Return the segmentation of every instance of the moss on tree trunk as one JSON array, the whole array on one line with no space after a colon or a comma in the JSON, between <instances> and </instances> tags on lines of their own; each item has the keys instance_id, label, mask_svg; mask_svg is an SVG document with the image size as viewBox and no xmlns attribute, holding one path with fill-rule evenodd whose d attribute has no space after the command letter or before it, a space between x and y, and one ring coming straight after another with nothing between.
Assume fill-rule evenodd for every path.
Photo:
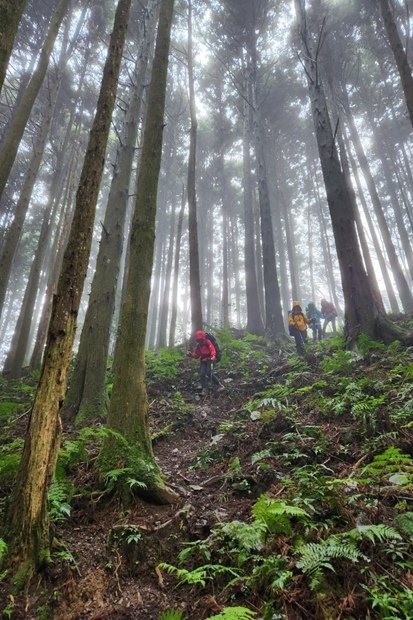
<instances>
[{"instance_id":1,"label":"moss on tree trunk","mask_svg":"<svg viewBox=\"0 0 413 620\"><path fill-rule=\"evenodd\" d=\"M99 98L78 188L74 218L53 305L42 371L29 421L28 429L14 492L8 512L9 529L8 533L12 563L17 569L16 585L21 585L36 569L40 568L50 560L49 533L47 494L54 474L58 453L61 432L60 413L67 385L67 374L75 333L77 316L89 259L95 209L103 169L106 146L116 94L119 73L131 0L119 0L109 49L104 70Z\"/></svg>"},{"instance_id":2,"label":"moss on tree trunk","mask_svg":"<svg viewBox=\"0 0 413 620\"><path fill-rule=\"evenodd\" d=\"M153 454L148 421L149 411L145 379L145 342L154 246L157 187L161 160L166 81L174 0L162 0L152 74L148 98L148 108L140 166L137 182L135 211L131 229L129 270L120 320L120 331L115 363L115 375L108 417L108 426L125 437L125 442L117 442L115 447L113 439L109 439L103 447L100 458L105 467L127 467L132 469L131 477L136 477L146 484L148 498L157 502L168 503L177 499L177 495L167 488Z\"/></svg>"}]
</instances>

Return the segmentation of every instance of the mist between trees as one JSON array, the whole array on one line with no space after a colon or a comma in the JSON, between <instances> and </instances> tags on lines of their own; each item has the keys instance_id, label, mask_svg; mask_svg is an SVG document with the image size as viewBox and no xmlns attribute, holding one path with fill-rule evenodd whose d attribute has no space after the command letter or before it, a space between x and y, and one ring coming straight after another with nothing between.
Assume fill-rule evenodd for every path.
<instances>
[{"instance_id":1,"label":"mist between trees","mask_svg":"<svg viewBox=\"0 0 413 620\"><path fill-rule=\"evenodd\" d=\"M194 2L189 23L187 2L175 11L168 77L161 172L158 186L156 232L146 343L151 349L177 343L199 325L247 327L251 332L281 335L292 300L319 302L322 296L333 301L351 333L361 317L352 318L346 289L346 269L364 272L380 308L393 313L412 311L412 223L411 121L410 18L404 2L343 1L281 2L242 0ZM2 5L4 20L3 80L1 113L2 145L0 294L2 363L5 370L17 377L23 368L40 369L51 304L70 227L75 196L97 98L114 8L108 3L33 1ZM128 265L130 229L151 69L158 2L132 4L95 220L90 260L77 322L77 345L84 330L105 333L103 348L115 353L120 309ZM320 126L330 124L331 140L325 157L337 157L336 167L327 173L320 151ZM347 189L335 222L331 184L341 177ZM338 233L344 212L349 218L346 238L356 245L339 248ZM311 108L321 89L326 110Z\"/></svg>"}]
</instances>

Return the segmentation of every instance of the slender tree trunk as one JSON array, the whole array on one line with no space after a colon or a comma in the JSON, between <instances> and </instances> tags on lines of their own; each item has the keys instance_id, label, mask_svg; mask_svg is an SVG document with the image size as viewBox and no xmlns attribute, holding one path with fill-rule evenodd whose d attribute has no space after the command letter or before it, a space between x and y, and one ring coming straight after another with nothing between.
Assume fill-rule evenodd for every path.
<instances>
[{"instance_id":1,"label":"slender tree trunk","mask_svg":"<svg viewBox=\"0 0 413 620\"><path fill-rule=\"evenodd\" d=\"M20 20L26 4L27 0L0 0L0 91L1 91L4 81L10 56L12 51L15 38Z\"/></svg>"},{"instance_id":2,"label":"slender tree trunk","mask_svg":"<svg viewBox=\"0 0 413 620\"><path fill-rule=\"evenodd\" d=\"M346 139L348 157L356 183L359 198L368 227L373 244L380 270L384 283L391 310L394 314L399 312L399 307L391 280L388 271L376 232L367 203L365 199L361 183L358 169L355 161L351 153L347 140Z\"/></svg>"},{"instance_id":3,"label":"slender tree trunk","mask_svg":"<svg viewBox=\"0 0 413 620\"><path fill-rule=\"evenodd\" d=\"M190 131L190 141L188 165L188 174L187 185L189 212L189 217L188 221L189 229L189 251L190 273L191 319L191 329L193 334L198 329L202 329L203 323L199 258L197 214L196 183L196 156L197 134L197 122L195 96L193 58L192 31L192 0L188 0L188 75L189 95L190 117L191 122Z\"/></svg>"},{"instance_id":4,"label":"slender tree trunk","mask_svg":"<svg viewBox=\"0 0 413 620\"><path fill-rule=\"evenodd\" d=\"M404 49L394 18L394 14L390 0L378 0L389 42L391 48L395 59L400 76L411 123L413 127L413 78L411 69L408 60L406 52Z\"/></svg>"},{"instance_id":5,"label":"slender tree trunk","mask_svg":"<svg viewBox=\"0 0 413 620\"><path fill-rule=\"evenodd\" d=\"M255 118L255 141L258 181L258 185L261 225L261 229L263 260L263 268L266 324L265 325L266 331L275 338L285 335L284 323L282 315L281 302L275 256L275 251L269 194L262 131L259 121Z\"/></svg>"},{"instance_id":6,"label":"slender tree trunk","mask_svg":"<svg viewBox=\"0 0 413 620\"><path fill-rule=\"evenodd\" d=\"M281 189L279 187L279 197L282 215L285 231L287 251L289 266L291 289L291 300L301 300L301 293L298 280L297 258L296 257L294 233L293 231L294 225L291 225L290 217L285 198Z\"/></svg>"},{"instance_id":7,"label":"slender tree trunk","mask_svg":"<svg viewBox=\"0 0 413 620\"><path fill-rule=\"evenodd\" d=\"M413 251L412 247L403 217L402 207L401 207L394 183L390 162L387 153L391 152L391 147L386 142L379 128L376 127L371 113L368 111L367 113L374 140L376 147L376 154L382 163L382 167L391 204L398 233L406 260L408 267L408 271L411 280L413 277Z\"/></svg>"},{"instance_id":8,"label":"slender tree trunk","mask_svg":"<svg viewBox=\"0 0 413 620\"><path fill-rule=\"evenodd\" d=\"M62 21L71 0L60 0L55 12L52 17L44 42L41 52L38 64L22 97L14 114L13 119L6 136L0 154L0 201L2 196L11 170L14 163L19 146L21 140L35 100L45 77L53 47Z\"/></svg>"},{"instance_id":9,"label":"slender tree trunk","mask_svg":"<svg viewBox=\"0 0 413 620\"><path fill-rule=\"evenodd\" d=\"M131 230L130 259L124 303L121 312L120 327L114 383L108 416L108 426L124 436L126 442L114 444L114 440L108 441L101 454L102 461L111 468L121 462L130 467L147 486L147 493L151 499L163 503L174 501L177 496L166 487L153 454L148 423L149 408L145 378L145 343L154 249L157 189L161 159L167 70L174 0L162 0L152 74L157 79L152 79L149 87L148 104L140 166L138 175L135 207Z\"/></svg>"},{"instance_id":10,"label":"slender tree trunk","mask_svg":"<svg viewBox=\"0 0 413 620\"><path fill-rule=\"evenodd\" d=\"M246 328L248 332L259 335L264 335L264 327L261 314L260 305L257 301L259 298L258 289L255 244L255 230L253 204L251 169L250 139L251 133L251 109L245 97L244 102L243 137L243 192L244 214L244 263L246 282L247 322ZM245 88L247 93L249 88Z\"/></svg>"},{"instance_id":11,"label":"slender tree trunk","mask_svg":"<svg viewBox=\"0 0 413 620\"><path fill-rule=\"evenodd\" d=\"M158 348L165 348L167 345L167 332L169 308L170 304L171 284L174 250L175 217L175 204L171 208L172 212L170 218L169 242L165 268L164 283L160 310L159 319L157 345Z\"/></svg>"},{"instance_id":12,"label":"slender tree trunk","mask_svg":"<svg viewBox=\"0 0 413 620\"><path fill-rule=\"evenodd\" d=\"M344 99L343 103L348 120L350 133L351 138L371 197L374 210L383 239L390 264L397 286L398 291L404 311L408 312L413 310L413 295L407 282L396 253L389 229L370 169L349 105L348 101Z\"/></svg>"},{"instance_id":13,"label":"slender tree trunk","mask_svg":"<svg viewBox=\"0 0 413 620\"><path fill-rule=\"evenodd\" d=\"M67 385L67 373L75 334L76 320L88 264L95 210L103 168L107 142L115 100L130 5L130 0L119 0L108 53L103 74L101 88L76 198L76 208L53 306L42 372L29 419L28 430L9 511L9 534L13 563L19 567L19 580L24 583L31 576L34 570L50 562L49 524L47 506L47 494L54 474L61 434L60 412Z\"/></svg>"},{"instance_id":14,"label":"slender tree trunk","mask_svg":"<svg viewBox=\"0 0 413 620\"><path fill-rule=\"evenodd\" d=\"M154 0L148 6L140 29L141 43L133 78L133 89L125 116L103 224L94 277L92 282L88 305L82 329L75 366L62 413L65 418L81 423L96 418L106 415L107 399L105 383L111 324L115 306L115 298L121 262L126 217L128 205L130 181L137 137L141 106L150 50L153 43L157 12Z\"/></svg>"},{"instance_id":15,"label":"slender tree trunk","mask_svg":"<svg viewBox=\"0 0 413 620\"><path fill-rule=\"evenodd\" d=\"M54 88L54 92L50 93L47 109L44 111L44 115L40 130L35 143L30 163L16 207L13 221L6 235L0 258L0 315L3 309L5 297L13 262L20 238L24 222L30 202L32 193L43 156L50 127L57 95L57 88Z\"/></svg>"},{"instance_id":16,"label":"slender tree trunk","mask_svg":"<svg viewBox=\"0 0 413 620\"><path fill-rule=\"evenodd\" d=\"M369 250L365 233L361 219L354 190L351 179L349 162L341 130L338 130L337 137L340 150L340 157L343 173L347 183L348 191L354 205L354 212L357 230L365 266L375 300L381 312L385 312L383 302L378 284Z\"/></svg>"},{"instance_id":17,"label":"slender tree trunk","mask_svg":"<svg viewBox=\"0 0 413 620\"><path fill-rule=\"evenodd\" d=\"M45 212L35 255L31 267L25 293L21 307L15 330L4 367L4 371L8 377L15 379L20 377L29 345L30 328L35 314L34 309L40 281L42 267L47 250L50 249L52 231L58 229L59 223L57 220L57 208L59 203L57 199L54 203L54 212L51 212L53 202L52 200Z\"/></svg>"},{"instance_id":18,"label":"slender tree trunk","mask_svg":"<svg viewBox=\"0 0 413 620\"><path fill-rule=\"evenodd\" d=\"M353 342L362 331L371 338L377 336L376 328L380 310L374 298L369 280L365 271L356 234L354 208L344 175L341 169L330 121L316 57L310 45L306 21L305 0L294 0L298 19L303 50L303 63L305 68L316 136L336 245L341 274L345 304L345 332L349 342Z\"/></svg>"},{"instance_id":19,"label":"slender tree trunk","mask_svg":"<svg viewBox=\"0 0 413 620\"><path fill-rule=\"evenodd\" d=\"M173 279L171 305L171 316L169 336L169 347L172 348L175 344L176 325L177 317L178 284L179 279L180 250L181 246L184 212L186 200L186 193L184 188L182 188L181 206L178 221L176 238L174 262Z\"/></svg>"},{"instance_id":20,"label":"slender tree trunk","mask_svg":"<svg viewBox=\"0 0 413 620\"><path fill-rule=\"evenodd\" d=\"M47 104L44 109L42 121L23 186L16 207L13 221L5 239L0 258L0 314L1 314L11 269L25 219L38 173L43 157L56 103L59 93L64 71L69 57L68 49L70 24L68 19L64 34L62 46L59 58L57 72L52 85L48 92Z\"/></svg>"}]
</instances>

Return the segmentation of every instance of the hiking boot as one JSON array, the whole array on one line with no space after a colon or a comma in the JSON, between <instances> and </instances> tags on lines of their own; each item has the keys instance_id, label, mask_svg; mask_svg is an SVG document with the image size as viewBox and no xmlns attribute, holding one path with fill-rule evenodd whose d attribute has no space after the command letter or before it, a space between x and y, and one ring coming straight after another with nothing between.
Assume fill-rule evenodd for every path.
<instances>
[{"instance_id":1,"label":"hiking boot","mask_svg":"<svg viewBox=\"0 0 413 620\"><path fill-rule=\"evenodd\" d=\"M201 396L206 396L207 394L207 390L206 388L202 388L199 393L200 393Z\"/></svg>"},{"instance_id":2,"label":"hiking boot","mask_svg":"<svg viewBox=\"0 0 413 620\"><path fill-rule=\"evenodd\" d=\"M217 387L217 391L216 389L217 392L223 392L221 391L225 390L225 386L221 384Z\"/></svg>"}]
</instances>

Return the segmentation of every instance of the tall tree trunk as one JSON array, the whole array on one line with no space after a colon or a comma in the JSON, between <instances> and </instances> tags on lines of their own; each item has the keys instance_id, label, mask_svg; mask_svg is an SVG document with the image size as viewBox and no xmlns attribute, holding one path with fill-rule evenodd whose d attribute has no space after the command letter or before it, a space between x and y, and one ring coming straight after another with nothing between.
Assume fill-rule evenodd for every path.
<instances>
[{"instance_id":1,"label":"tall tree trunk","mask_svg":"<svg viewBox=\"0 0 413 620\"><path fill-rule=\"evenodd\" d=\"M348 155L353 174L355 179L359 198L368 227L373 244L380 270L384 283L391 311L394 313L399 313L399 308L393 286L390 278L385 260L380 245L368 206L365 199L361 183L358 169L355 161L351 153L347 140L346 141Z\"/></svg>"},{"instance_id":2,"label":"tall tree trunk","mask_svg":"<svg viewBox=\"0 0 413 620\"><path fill-rule=\"evenodd\" d=\"M68 167L68 171L66 175L66 179L62 178L62 186L66 186L65 187L61 211L59 215L59 228L55 235L50 253L51 260L45 269L48 275L44 295L44 302L35 338L34 345L30 360L29 367L29 371L40 371L51 315L53 299L53 295L55 294L62 265L64 252L68 241L73 213L72 205L76 189L75 184L75 172L78 162L75 153L73 151Z\"/></svg>"},{"instance_id":3,"label":"tall tree trunk","mask_svg":"<svg viewBox=\"0 0 413 620\"><path fill-rule=\"evenodd\" d=\"M119 0L109 49L104 69L101 88L76 198L76 208L53 306L44 361L40 378L29 420L28 430L9 511L9 536L13 562L19 566L19 578L25 582L36 569L50 562L49 524L47 506L47 494L54 474L61 434L60 409L62 405L67 385L67 373L75 334L76 320L88 264L94 216L105 157L105 153L114 105L131 0Z\"/></svg>"},{"instance_id":4,"label":"tall tree trunk","mask_svg":"<svg viewBox=\"0 0 413 620\"><path fill-rule=\"evenodd\" d=\"M406 52L404 49L394 18L394 14L390 0L378 0L389 42L391 48L395 59L400 76L407 106L412 126L413 126L413 78L411 68L410 68Z\"/></svg>"},{"instance_id":5,"label":"tall tree trunk","mask_svg":"<svg viewBox=\"0 0 413 620\"><path fill-rule=\"evenodd\" d=\"M291 215L288 210L285 198L282 190L278 187L279 194L279 198L285 231L287 252L288 257L291 289L291 300L301 300L301 293L298 280L297 258L296 257L294 233L294 225L291 225L291 220L290 222Z\"/></svg>"},{"instance_id":6,"label":"tall tree trunk","mask_svg":"<svg viewBox=\"0 0 413 620\"><path fill-rule=\"evenodd\" d=\"M25 7L27 0L0 0L0 91L1 91L4 81L10 56L12 51L15 38L21 17Z\"/></svg>"},{"instance_id":7,"label":"tall tree trunk","mask_svg":"<svg viewBox=\"0 0 413 620\"><path fill-rule=\"evenodd\" d=\"M394 214L394 219L396 224L397 230L408 266L408 272L411 278L413 278L413 251L412 247L403 217L402 207L401 207L393 179L389 155L391 152L391 147L385 139L380 128L377 128L370 110L367 110L367 114L374 139L374 143L376 147L376 155L381 161L391 206Z\"/></svg>"},{"instance_id":8,"label":"tall tree trunk","mask_svg":"<svg viewBox=\"0 0 413 620\"><path fill-rule=\"evenodd\" d=\"M115 298L121 262L130 184L136 144L142 100L150 50L153 42L157 16L156 0L152 0L148 5L140 30L142 39L133 77L133 85L129 103L124 120L103 224L94 277L92 282L88 305L83 325L74 369L62 413L65 418L81 423L106 415L107 399L105 383L111 324L115 306Z\"/></svg>"},{"instance_id":9,"label":"tall tree trunk","mask_svg":"<svg viewBox=\"0 0 413 620\"><path fill-rule=\"evenodd\" d=\"M305 67L315 131L335 240L340 268L345 304L345 333L348 340L353 343L361 332L371 337L375 337L380 310L372 292L371 284L364 268L357 237L355 224L354 207L344 175L341 169L327 107L326 100L319 74L318 59L312 48L307 30L305 0L295 0L295 4L303 50L302 61Z\"/></svg>"},{"instance_id":10,"label":"tall tree trunk","mask_svg":"<svg viewBox=\"0 0 413 620\"><path fill-rule=\"evenodd\" d=\"M174 0L162 0L152 74L157 79L152 79L149 88L148 103L140 165L137 182L136 200L131 232L130 259L124 303L121 311L120 330L115 366L116 370L108 416L108 425L123 436L127 442L114 444L114 440L108 441L101 453L102 462L111 468L118 467L119 461L130 467L147 486L147 492L151 499L164 503L172 501L177 497L165 485L153 454L148 423L149 408L145 378L145 343L153 259L155 231L157 189L161 159L167 70Z\"/></svg>"},{"instance_id":11,"label":"tall tree trunk","mask_svg":"<svg viewBox=\"0 0 413 620\"><path fill-rule=\"evenodd\" d=\"M4 300L13 261L20 238L24 222L30 202L34 186L43 157L56 103L59 93L64 71L69 57L69 39L70 20L68 20L65 30L54 82L48 92L47 103L43 112L43 117L21 192L16 207L13 221L5 239L0 258L0 315L3 308Z\"/></svg>"},{"instance_id":12,"label":"tall tree trunk","mask_svg":"<svg viewBox=\"0 0 413 620\"><path fill-rule=\"evenodd\" d=\"M169 303L171 291L171 280L173 263L174 249L175 217L175 205L171 205L171 209L169 238L169 242L165 268L164 281L159 318L157 344L157 348L165 348L167 345L167 330L169 309L170 303Z\"/></svg>"},{"instance_id":13,"label":"tall tree trunk","mask_svg":"<svg viewBox=\"0 0 413 620\"><path fill-rule=\"evenodd\" d=\"M169 347L173 347L175 344L176 324L177 318L177 309L178 289L179 275L180 253L185 205L186 201L186 193L184 188L182 188L181 206L178 221L176 238L174 262L173 279L171 303L171 316L169 336Z\"/></svg>"},{"instance_id":14,"label":"tall tree trunk","mask_svg":"<svg viewBox=\"0 0 413 620\"><path fill-rule=\"evenodd\" d=\"M44 111L41 127L34 146L32 155L19 198L17 202L13 220L5 238L0 258L0 315L3 309L6 293L13 262L21 235L24 222L30 202L31 197L44 152L53 114L53 111L57 96L56 86L50 95L47 107Z\"/></svg>"},{"instance_id":15,"label":"tall tree trunk","mask_svg":"<svg viewBox=\"0 0 413 620\"><path fill-rule=\"evenodd\" d=\"M21 374L29 344L30 329L34 316L34 309L40 281L42 267L47 250L50 249L52 231L57 231L60 223L57 220L57 209L59 201L55 199L53 213L52 211L53 201L51 201L45 212L36 250L32 264L23 300L10 347L4 365L4 371L8 377L15 379L21 376Z\"/></svg>"},{"instance_id":16,"label":"tall tree trunk","mask_svg":"<svg viewBox=\"0 0 413 620\"><path fill-rule=\"evenodd\" d=\"M350 172L350 167L343 136L341 130L337 131L337 136L340 152L340 157L342 169L344 174L350 196L354 206L354 212L357 230L367 275L371 283L372 292L379 308L381 312L385 312L384 306L370 254L364 229L361 219L359 209L357 204L356 195L352 184Z\"/></svg>"},{"instance_id":17,"label":"tall tree trunk","mask_svg":"<svg viewBox=\"0 0 413 620\"><path fill-rule=\"evenodd\" d=\"M7 135L2 145L2 149L0 153L0 200L1 200L9 175L15 160L19 145L21 140L35 100L42 84L48 67L51 54L61 23L71 0L60 0L58 5L53 15L45 38L37 66L21 99L15 111L11 125L9 126Z\"/></svg>"},{"instance_id":18,"label":"tall tree trunk","mask_svg":"<svg viewBox=\"0 0 413 620\"><path fill-rule=\"evenodd\" d=\"M196 184L196 156L197 134L197 122L195 96L193 60L192 27L192 0L188 0L188 82L189 88L190 124L190 140L188 166L187 190L188 194L189 216L188 220L189 234L190 289L191 305L191 329L193 334L198 329L202 329L203 323L199 258L197 213Z\"/></svg>"},{"instance_id":19,"label":"tall tree trunk","mask_svg":"<svg viewBox=\"0 0 413 620\"><path fill-rule=\"evenodd\" d=\"M253 205L253 192L251 172L251 156L250 152L251 132L251 108L247 101L247 97L244 97L243 140L243 192L244 214L244 263L246 283L247 319L247 323L246 328L248 332L259 335L264 335L264 326L261 315L258 291L255 245L255 227ZM249 88L244 88L247 93Z\"/></svg>"},{"instance_id":20,"label":"tall tree trunk","mask_svg":"<svg viewBox=\"0 0 413 620\"><path fill-rule=\"evenodd\" d=\"M408 312L413 310L413 295L407 282L400 264L383 210L363 147L349 104L347 97L347 93L344 91L343 105L347 116L351 138L369 191L377 220L395 280L404 311Z\"/></svg>"}]
</instances>

